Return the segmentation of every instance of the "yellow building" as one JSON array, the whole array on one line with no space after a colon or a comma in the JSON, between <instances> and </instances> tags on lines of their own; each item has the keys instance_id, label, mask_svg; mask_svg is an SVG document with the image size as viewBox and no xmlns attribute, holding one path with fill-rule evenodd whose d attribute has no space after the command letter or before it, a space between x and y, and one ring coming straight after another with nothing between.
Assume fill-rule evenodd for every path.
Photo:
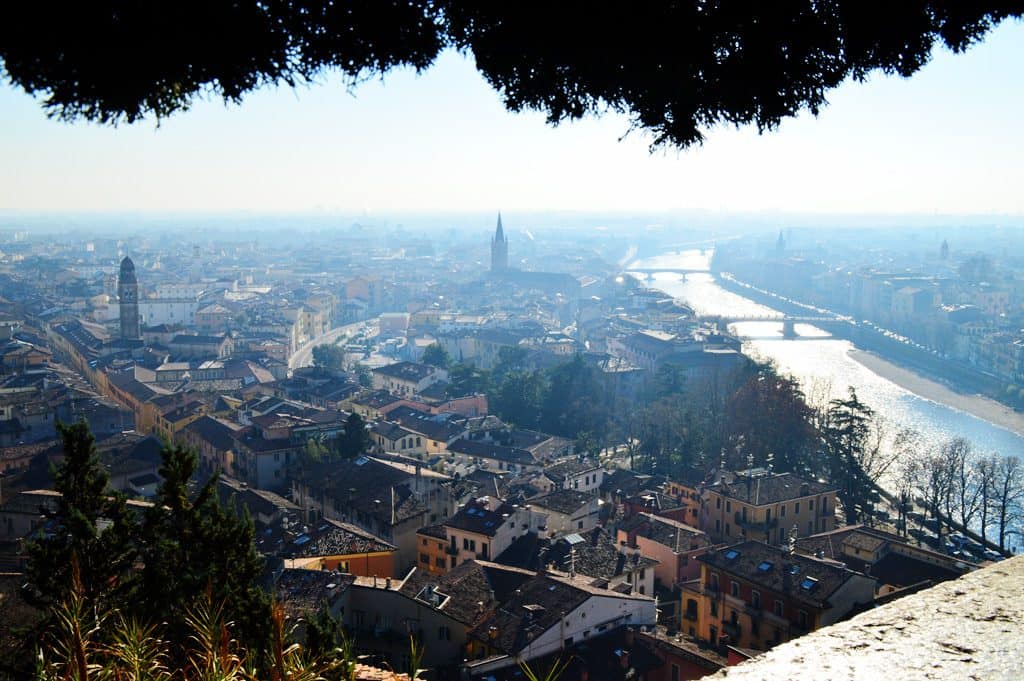
<instances>
[{"instance_id":1,"label":"yellow building","mask_svg":"<svg viewBox=\"0 0 1024 681\"><path fill-rule=\"evenodd\" d=\"M746 540L761 541L768 544L783 544L786 540L795 526L797 536L805 536L834 529L836 489L826 483L804 480L792 474L773 474L762 469L724 475L715 483L704 487L700 526L714 541L728 543Z\"/></svg>"},{"instance_id":2,"label":"yellow building","mask_svg":"<svg viewBox=\"0 0 1024 681\"><path fill-rule=\"evenodd\" d=\"M875 593L875 580L832 561L820 560L754 541L748 541L706 553L698 558L701 563L700 581L687 583L682 590L681 628L688 633L713 645L728 643L736 647L764 650L845 618L873 600Z\"/></svg>"},{"instance_id":3,"label":"yellow building","mask_svg":"<svg viewBox=\"0 0 1024 681\"><path fill-rule=\"evenodd\" d=\"M448 570L448 553L445 549L448 545L446 531L444 525L433 525L417 530L418 555L417 560L417 569L433 575L445 574Z\"/></svg>"}]
</instances>

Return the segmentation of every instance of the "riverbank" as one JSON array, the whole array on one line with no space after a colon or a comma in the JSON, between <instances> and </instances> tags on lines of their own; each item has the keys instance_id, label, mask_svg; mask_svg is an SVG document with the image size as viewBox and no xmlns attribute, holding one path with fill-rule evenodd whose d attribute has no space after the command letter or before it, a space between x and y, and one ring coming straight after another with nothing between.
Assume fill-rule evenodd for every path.
<instances>
[{"instance_id":1,"label":"riverbank","mask_svg":"<svg viewBox=\"0 0 1024 681\"><path fill-rule=\"evenodd\" d=\"M958 392L943 384L892 363L873 353L854 348L849 353L852 358L876 374L921 397L962 411L1001 427L1005 428L1018 435L1024 435L1024 415L990 398L979 395L971 395Z\"/></svg>"}]
</instances>

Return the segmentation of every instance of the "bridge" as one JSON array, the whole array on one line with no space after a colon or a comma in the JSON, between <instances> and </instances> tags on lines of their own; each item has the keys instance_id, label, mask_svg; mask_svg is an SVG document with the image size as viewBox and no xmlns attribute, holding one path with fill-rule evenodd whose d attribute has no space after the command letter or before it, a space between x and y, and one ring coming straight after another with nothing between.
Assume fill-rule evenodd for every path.
<instances>
[{"instance_id":1,"label":"bridge","mask_svg":"<svg viewBox=\"0 0 1024 681\"><path fill-rule=\"evenodd\" d=\"M627 267L625 270L626 273L644 275L646 279L652 279L654 274L659 273L671 273L685 276L689 274L699 273L708 274L709 270L706 268L702 269L698 268L660 267Z\"/></svg>"},{"instance_id":2,"label":"bridge","mask_svg":"<svg viewBox=\"0 0 1024 681\"><path fill-rule=\"evenodd\" d=\"M802 338L795 333L795 324L802 323L821 326L827 324L833 324L845 321L837 316L817 315L790 315L779 313L778 314L726 316L702 316L703 319L716 322L721 326L726 326L737 323L754 322L773 322L782 324L783 338L788 339L797 339ZM806 337L810 339L822 339L819 337Z\"/></svg>"}]
</instances>

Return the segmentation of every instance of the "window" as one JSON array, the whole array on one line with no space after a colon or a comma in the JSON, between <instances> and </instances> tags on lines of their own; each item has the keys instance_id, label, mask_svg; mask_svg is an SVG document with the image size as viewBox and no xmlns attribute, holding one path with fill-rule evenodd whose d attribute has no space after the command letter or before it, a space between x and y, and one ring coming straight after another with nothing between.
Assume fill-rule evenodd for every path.
<instances>
[{"instance_id":1,"label":"window","mask_svg":"<svg viewBox=\"0 0 1024 681\"><path fill-rule=\"evenodd\" d=\"M760 592L755 590L756 591L752 591L751 603L753 608L760 609L761 605L761 597Z\"/></svg>"},{"instance_id":2,"label":"window","mask_svg":"<svg viewBox=\"0 0 1024 681\"><path fill-rule=\"evenodd\" d=\"M785 516L786 518L786 506L783 504L780 509L780 517L784 518Z\"/></svg>"},{"instance_id":3,"label":"window","mask_svg":"<svg viewBox=\"0 0 1024 681\"><path fill-rule=\"evenodd\" d=\"M444 568L445 566L445 561L444 557L437 557L435 560L436 566L440 568Z\"/></svg>"},{"instance_id":4,"label":"window","mask_svg":"<svg viewBox=\"0 0 1024 681\"><path fill-rule=\"evenodd\" d=\"M423 546L427 546L428 542L429 541L425 538L422 539L422 544Z\"/></svg>"},{"instance_id":5,"label":"window","mask_svg":"<svg viewBox=\"0 0 1024 681\"><path fill-rule=\"evenodd\" d=\"M429 566L430 562L430 557L429 555L425 553L421 553L420 556L420 562L425 565Z\"/></svg>"},{"instance_id":6,"label":"window","mask_svg":"<svg viewBox=\"0 0 1024 681\"><path fill-rule=\"evenodd\" d=\"M720 520L716 519L715 522L715 529L716 533L720 531Z\"/></svg>"},{"instance_id":7,"label":"window","mask_svg":"<svg viewBox=\"0 0 1024 681\"><path fill-rule=\"evenodd\" d=\"M814 509L814 500L812 499L811 498L808 502L809 510L813 511Z\"/></svg>"},{"instance_id":8,"label":"window","mask_svg":"<svg viewBox=\"0 0 1024 681\"><path fill-rule=\"evenodd\" d=\"M439 626L438 638L441 640L445 640L446 641L451 640L451 631L449 627L445 626Z\"/></svg>"},{"instance_id":9,"label":"window","mask_svg":"<svg viewBox=\"0 0 1024 681\"><path fill-rule=\"evenodd\" d=\"M735 597L739 597L739 586L738 582L733 580L731 583L731 595Z\"/></svg>"},{"instance_id":10,"label":"window","mask_svg":"<svg viewBox=\"0 0 1024 681\"><path fill-rule=\"evenodd\" d=\"M639 593L642 595L646 594L645 593L645 587L644 585L640 585L639 588Z\"/></svg>"},{"instance_id":11,"label":"window","mask_svg":"<svg viewBox=\"0 0 1024 681\"><path fill-rule=\"evenodd\" d=\"M731 528L729 523L725 523L725 533L727 536L731 535Z\"/></svg>"},{"instance_id":12,"label":"window","mask_svg":"<svg viewBox=\"0 0 1024 681\"><path fill-rule=\"evenodd\" d=\"M774 602L774 614L779 617L783 617L783 601L776 599Z\"/></svg>"},{"instance_id":13,"label":"window","mask_svg":"<svg viewBox=\"0 0 1024 681\"><path fill-rule=\"evenodd\" d=\"M808 613L804 610L800 610L798 613L798 622L800 627L806 629L808 628Z\"/></svg>"},{"instance_id":14,"label":"window","mask_svg":"<svg viewBox=\"0 0 1024 681\"><path fill-rule=\"evenodd\" d=\"M645 573L646 573L645 569L642 568L639 573L639 579L643 580L644 578L645 580Z\"/></svg>"},{"instance_id":15,"label":"window","mask_svg":"<svg viewBox=\"0 0 1024 681\"><path fill-rule=\"evenodd\" d=\"M717 592L719 589L719 578L717 573L710 573L710 589Z\"/></svg>"},{"instance_id":16,"label":"window","mask_svg":"<svg viewBox=\"0 0 1024 681\"><path fill-rule=\"evenodd\" d=\"M794 510L794 514L799 514L800 512L800 502L796 502L795 505Z\"/></svg>"},{"instance_id":17,"label":"window","mask_svg":"<svg viewBox=\"0 0 1024 681\"><path fill-rule=\"evenodd\" d=\"M713 600L711 602L710 613L712 617L718 617L718 606L717 601Z\"/></svg>"},{"instance_id":18,"label":"window","mask_svg":"<svg viewBox=\"0 0 1024 681\"><path fill-rule=\"evenodd\" d=\"M808 528L807 533L808 535L813 534L813 521L808 521Z\"/></svg>"},{"instance_id":19,"label":"window","mask_svg":"<svg viewBox=\"0 0 1024 681\"><path fill-rule=\"evenodd\" d=\"M421 446L421 437L416 437L416 446L419 447Z\"/></svg>"},{"instance_id":20,"label":"window","mask_svg":"<svg viewBox=\"0 0 1024 681\"><path fill-rule=\"evenodd\" d=\"M722 508L721 507L721 499L720 497L716 497L716 509Z\"/></svg>"},{"instance_id":21,"label":"window","mask_svg":"<svg viewBox=\"0 0 1024 681\"><path fill-rule=\"evenodd\" d=\"M578 522L578 529L583 529L583 526L584 524L582 520Z\"/></svg>"},{"instance_id":22,"label":"window","mask_svg":"<svg viewBox=\"0 0 1024 681\"><path fill-rule=\"evenodd\" d=\"M731 501L727 500L726 503L726 512L731 512Z\"/></svg>"},{"instance_id":23,"label":"window","mask_svg":"<svg viewBox=\"0 0 1024 681\"><path fill-rule=\"evenodd\" d=\"M675 664L671 664L671 681L680 681L680 673L679 666Z\"/></svg>"}]
</instances>

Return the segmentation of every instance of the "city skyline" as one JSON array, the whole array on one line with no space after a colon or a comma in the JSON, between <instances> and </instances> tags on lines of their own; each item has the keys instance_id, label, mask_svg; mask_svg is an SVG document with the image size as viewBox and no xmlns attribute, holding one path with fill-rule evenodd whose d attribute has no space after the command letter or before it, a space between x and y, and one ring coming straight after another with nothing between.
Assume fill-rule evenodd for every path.
<instances>
[{"instance_id":1,"label":"city skyline","mask_svg":"<svg viewBox=\"0 0 1024 681\"><path fill-rule=\"evenodd\" d=\"M759 137L755 129L712 129L703 148L649 153L647 136L628 132L627 119L614 114L551 128L538 113L509 114L467 59L449 51L420 77L404 70L361 84L350 96L336 79L293 91L286 88L260 90L235 107L211 100L168 120L112 128L47 120L38 102L10 87L0 90L0 151L8 161L1 172L0 211L7 213L295 213L396 214L420 212L478 213L548 211L885 214L951 214L1018 215L1024 212L1017 163L1024 141L1014 116L1024 102L1024 77L1016 67L1024 61L1024 26L1008 20L962 56L939 48L932 62L909 80L873 74L865 84L847 83L829 94L830 103L816 119L806 113Z\"/></svg>"}]
</instances>

